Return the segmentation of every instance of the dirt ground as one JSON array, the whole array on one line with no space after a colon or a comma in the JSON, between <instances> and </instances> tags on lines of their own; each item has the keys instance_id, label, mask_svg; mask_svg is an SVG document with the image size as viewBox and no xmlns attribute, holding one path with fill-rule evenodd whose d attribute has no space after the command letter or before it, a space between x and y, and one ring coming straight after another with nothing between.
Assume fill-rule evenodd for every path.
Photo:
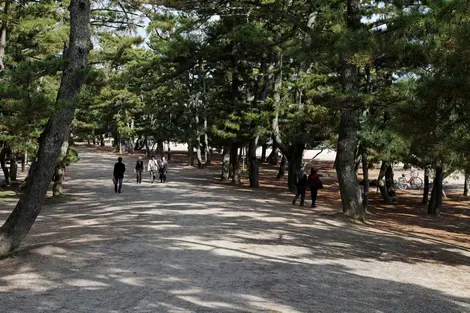
<instances>
[{"instance_id":1,"label":"dirt ground","mask_svg":"<svg viewBox=\"0 0 470 313\"><path fill-rule=\"evenodd\" d=\"M265 165L262 169L262 188L256 190L217 183L219 173L216 167L203 170L190 168L174 160L170 162L169 183L149 184L147 174L142 185L135 185L132 169L136 157L123 156L129 170L122 194L115 194L111 182L112 168L116 155L80 147L81 162L70 167L65 185L66 196L59 201L48 200L24 245L29 248L24 252L0 262L0 300L2 312L221 312L340 312L367 313L424 312L470 312L470 282L469 203L454 194L446 202L441 217L426 217L424 207L416 205L419 194L411 192L403 193L397 205L383 206L377 194L373 194L368 225L351 224L334 214L339 210L338 191L333 177L324 178L326 188L320 194L319 207L315 210L290 205L292 195L285 192L284 181L273 181L276 170ZM1 200L0 221L6 218L16 202L16 198L7 194Z\"/></svg>"}]
</instances>

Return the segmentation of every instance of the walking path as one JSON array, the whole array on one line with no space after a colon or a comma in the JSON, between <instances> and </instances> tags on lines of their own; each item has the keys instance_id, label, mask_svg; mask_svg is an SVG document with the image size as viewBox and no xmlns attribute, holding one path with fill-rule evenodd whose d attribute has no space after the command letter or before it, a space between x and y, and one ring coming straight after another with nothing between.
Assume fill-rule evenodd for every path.
<instances>
[{"instance_id":1,"label":"walking path","mask_svg":"<svg viewBox=\"0 0 470 313\"><path fill-rule=\"evenodd\" d=\"M70 169L65 184L66 202L45 205L24 245L39 245L28 252L0 262L0 300L2 312L98 312L102 313L125 312L320 312L385 313L410 312L437 313L470 312L470 250L399 234L380 232L371 227L346 224L340 220L315 214L309 210L289 205L275 197L264 197L257 191L214 184L199 171L170 163L168 184L150 184L146 175L143 185L135 185L132 171L134 159L123 157L129 170L122 194L115 194L111 182L112 169L116 156L84 149L80 151L81 161ZM1 200L0 220L5 220L15 201Z\"/></svg>"}]
</instances>

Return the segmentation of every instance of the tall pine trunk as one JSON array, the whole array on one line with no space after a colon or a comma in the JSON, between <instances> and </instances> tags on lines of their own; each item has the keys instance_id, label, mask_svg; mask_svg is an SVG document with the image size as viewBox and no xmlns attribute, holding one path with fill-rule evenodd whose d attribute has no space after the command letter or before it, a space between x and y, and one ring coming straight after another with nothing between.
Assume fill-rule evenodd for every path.
<instances>
[{"instance_id":1,"label":"tall pine trunk","mask_svg":"<svg viewBox=\"0 0 470 313\"><path fill-rule=\"evenodd\" d=\"M464 192L463 195L465 196L469 196L470 184L470 169L466 169L465 172Z\"/></svg>"},{"instance_id":2,"label":"tall pine trunk","mask_svg":"<svg viewBox=\"0 0 470 313\"><path fill-rule=\"evenodd\" d=\"M250 142L248 155L249 161L249 173L250 187L254 188L258 188L259 186L259 165L257 159L256 152L258 144L259 136L254 137Z\"/></svg>"},{"instance_id":3,"label":"tall pine trunk","mask_svg":"<svg viewBox=\"0 0 470 313\"><path fill-rule=\"evenodd\" d=\"M194 166L194 151L192 142L189 142L188 145L188 166Z\"/></svg>"},{"instance_id":4,"label":"tall pine trunk","mask_svg":"<svg viewBox=\"0 0 470 313\"><path fill-rule=\"evenodd\" d=\"M358 87L358 71L355 65L351 64L347 55L342 55L342 73L341 73L344 92L348 95L349 99L345 101L345 108L342 109L341 116L338 143L336 162L336 168L339 184L343 208L343 212L348 216L355 218L364 218L365 209L362 203L361 191L357 179L356 166L359 123L360 110L356 108L358 104L357 93ZM358 32L361 27L361 21L360 0L348 0L347 5L347 27L350 32Z\"/></svg>"},{"instance_id":5,"label":"tall pine trunk","mask_svg":"<svg viewBox=\"0 0 470 313\"><path fill-rule=\"evenodd\" d=\"M4 176L7 185L11 184L10 183L10 173L6 165L7 157L9 157L10 151L11 150L7 147L3 147L0 153L0 163Z\"/></svg>"},{"instance_id":6,"label":"tall pine trunk","mask_svg":"<svg viewBox=\"0 0 470 313\"><path fill-rule=\"evenodd\" d=\"M105 139L103 134L101 134L99 135L100 139L100 145L101 147L105 147Z\"/></svg>"},{"instance_id":7,"label":"tall pine trunk","mask_svg":"<svg viewBox=\"0 0 470 313\"><path fill-rule=\"evenodd\" d=\"M158 141L157 139L157 153L158 153L160 157L164 157L164 141L159 139Z\"/></svg>"},{"instance_id":8,"label":"tall pine trunk","mask_svg":"<svg viewBox=\"0 0 470 313\"><path fill-rule=\"evenodd\" d=\"M230 146L225 146L223 150L223 154L222 167L221 181L227 182L230 178L230 162L231 150Z\"/></svg>"},{"instance_id":9,"label":"tall pine trunk","mask_svg":"<svg viewBox=\"0 0 470 313\"><path fill-rule=\"evenodd\" d=\"M282 156L280 164L278 173L276 178L277 180L281 180L285 178L285 171L286 167L287 159L284 154Z\"/></svg>"},{"instance_id":10,"label":"tall pine trunk","mask_svg":"<svg viewBox=\"0 0 470 313\"><path fill-rule=\"evenodd\" d=\"M425 166L424 179L424 188L422 204L427 205L429 201L430 177L430 170L429 166Z\"/></svg>"},{"instance_id":11,"label":"tall pine trunk","mask_svg":"<svg viewBox=\"0 0 470 313\"><path fill-rule=\"evenodd\" d=\"M265 142L262 146L261 162L261 163L265 163L266 161L267 148L267 144Z\"/></svg>"},{"instance_id":12,"label":"tall pine trunk","mask_svg":"<svg viewBox=\"0 0 470 313\"><path fill-rule=\"evenodd\" d=\"M433 183L433 188L431 194L431 199L428 206L428 214L433 215L439 215L442 208L443 190L443 166L442 164L438 164L435 169L435 177Z\"/></svg>"},{"instance_id":13,"label":"tall pine trunk","mask_svg":"<svg viewBox=\"0 0 470 313\"><path fill-rule=\"evenodd\" d=\"M41 210L41 206L46 196L47 190L53 176L57 160L60 154L63 142L67 141L70 133L70 126L74 117L75 108L72 104L74 99L80 91L85 75L85 70L88 64L88 55L91 47L90 34L90 0L72 0L69 7L70 15L70 44L65 57L67 61L67 68L63 71L61 83L57 97L58 111L54 116L50 118L40 138L37 159L32 165L29 171L28 179L18 202L15 208L0 230L0 255L18 248L28 233Z\"/></svg>"}]
</instances>

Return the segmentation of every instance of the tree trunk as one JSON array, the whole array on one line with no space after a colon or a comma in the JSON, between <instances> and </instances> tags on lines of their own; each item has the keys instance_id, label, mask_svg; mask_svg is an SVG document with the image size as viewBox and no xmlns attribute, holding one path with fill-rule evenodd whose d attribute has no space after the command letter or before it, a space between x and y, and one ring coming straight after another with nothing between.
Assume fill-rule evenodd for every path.
<instances>
[{"instance_id":1,"label":"tree trunk","mask_svg":"<svg viewBox=\"0 0 470 313\"><path fill-rule=\"evenodd\" d=\"M279 150L277 146L276 141L273 136L273 139L272 150L270 154L267 158L267 162L273 165L277 165L278 159L278 152Z\"/></svg>"},{"instance_id":2,"label":"tree trunk","mask_svg":"<svg viewBox=\"0 0 470 313\"><path fill-rule=\"evenodd\" d=\"M282 154L282 158L280 164L279 170L276 178L277 180L281 180L285 178L285 171L286 167L287 159L284 154L283 156Z\"/></svg>"},{"instance_id":3,"label":"tree trunk","mask_svg":"<svg viewBox=\"0 0 470 313\"><path fill-rule=\"evenodd\" d=\"M0 153L0 163L4 176L7 185L11 184L10 183L10 174L6 164L7 157L9 157L10 151L10 149L6 147L3 147Z\"/></svg>"},{"instance_id":4,"label":"tree trunk","mask_svg":"<svg viewBox=\"0 0 470 313\"><path fill-rule=\"evenodd\" d=\"M230 178L230 166L231 150L230 146L225 146L223 150L222 172L221 177L221 181L227 182Z\"/></svg>"},{"instance_id":5,"label":"tree trunk","mask_svg":"<svg viewBox=\"0 0 470 313\"><path fill-rule=\"evenodd\" d=\"M58 107L61 108L54 116L50 118L39 140L39 147L36 160L31 166L26 184L23 188L23 192L15 208L0 230L0 255L18 248L30 229L39 214L55 169L56 163L61 151L61 147L64 141L67 141L70 134L70 126L74 117L75 108L73 100L80 91L88 63L88 54L91 47L90 34L90 2L86 0L72 0L69 7L70 13L70 44L66 54L67 66L64 70L57 98Z\"/></svg>"},{"instance_id":6,"label":"tree trunk","mask_svg":"<svg viewBox=\"0 0 470 313\"><path fill-rule=\"evenodd\" d=\"M5 2L3 10L2 22L0 26L0 71L4 70L5 66L4 60L7 37L8 19L10 0L5 0Z\"/></svg>"},{"instance_id":7,"label":"tree trunk","mask_svg":"<svg viewBox=\"0 0 470 313\"><path fill-rule=\"evenodd\" d=\"M167 143L168 144L167 151L167 156L168 154L167 160L171 160L171 151L170 140L168 140Z\"/></svg>"},{"instance_id":8,"label":"tree trunk","mask_svg":"<svg viewBox=\"0 0 470 313\"><path fill-rule=\"evenodd\" d=\"M363 199L363 206L365 211L367 212L368 205L369 201L369 176L368 157L366 152L363 152L361 157L362 161L363 178L364 182Z\"/></svg>"},{"instance_id":9,"label":"tree trunk","mask_svg":"<svg viewBox=\"0 0 470 313\"><path fill-rule=\"evenodd\" d=\"M296 192L296 178L298 173L302 167L303 154L305 146L302 144L294 144L289 154L286 155L288 163L288 187L291 192Z\"/></svg>"},{"instance_id":10,"label":"tree trunk","mask_svg":"<svg viewBox=\"0 0 470 313\"><path fill-rule=\"evenodd\" d=\"M435 177L433 183L433 188L431 194L431 199L428 206L428 214L433 215L439 215L442 208L443 188L443 166L440 164L436 166L435 173Z\"/></svg>"},{"instance_id":11,"label":"tree trunk","mask_svg":"<svg viewBox=\"0 0 470 313\"><path fill-rule=\"evenodd\" d=\"M232 170L232 182L235 184L240 184L241 182L241 173L238 155L238 145L234 143L231 148L231 159L230 161Z\"/></svg>"},{"instance_id":12,"label":"tree trunk","mask_svg":"<svg viewBox=\"0 0 470 313\"><path fill-rule=\"evenodd\" d=\"M262 146L262 152L261 159L261 163L265 163L266 161L267 146L266 141Z\"/></svg>"},{"instance_id":13,"label":"tree trunk","mask_svg":"<svg viewBox=\"0 0 470 313\"><path fill-rule=\"evenodd\" d=\"M463 195L465 196L469 196L470 184L470 169L467 169L465 172L465 178L464 187L464 191Z\"/></svg>"},{"instance_id":14,"label":"tree trunk","mask_svg":"<svg viewBox=\"0 0 470 313\"><path fill-rule=\"evenodd\" d=\"M365 211L363 206L360 188L357 182L357 175L355 170L356 162L356 153L358 141L359 119L360 112L356 107L358 103L357 95L358 85L358 72L356 66L350 62L348 55L342 55L342 71L341 75L344 92L351 98L345 101L345 108L341 111L341 115L336 162L336 166L341 196L343 211L346 215L355 218L364 218ZM352 32L357 32L361 27L361 21L360 0L347 0L347 28Z\"/></svg>"},{"instance_id":15,"label":"tree trunk","mask_svg":"<svg viewBox=\"0 0 470 313\"><path fill-rule=\"evenodd\" d=\"M430 169L427 165L425 168L424 177L424 188L422 204L427 205L429 201L429 187Z\"/></svg>"},{"instance_id":16,"label":"tree trunk","mask_svg":"<svg viewBox=\"0 0 470 313\"><path fill-rule=\"evenodd\" d=\"M248 155L249 159L249 173L250 187L254 188L258 188L259 186L259 165L257 159L256 152L258 144L259 136L257 136L251 140L249 147L249 151Z\"/></svg>"},{"instance_id":17,"label":"tree trunk","mask_svg":"<svg viewBox=\"0 0 470 313\"><path fill-rule=\"evenodd\" d=\"M27 157L27 153L25 153L27 152L23 153L22 158L21 166L21 170L23 173L26 169Z\"/></svg>"},{"instance_id":18,"label":"tree trunk","mask_svg":"<svg viewBox=\"0 0 470 313\"><path fill-rule=\"evenodd\" d=\"M393 200L396 199L396 194L394 177L393 162L388 162L386 169L385 176L386 186L388 194Z\"/></svg>"}]
</instances>

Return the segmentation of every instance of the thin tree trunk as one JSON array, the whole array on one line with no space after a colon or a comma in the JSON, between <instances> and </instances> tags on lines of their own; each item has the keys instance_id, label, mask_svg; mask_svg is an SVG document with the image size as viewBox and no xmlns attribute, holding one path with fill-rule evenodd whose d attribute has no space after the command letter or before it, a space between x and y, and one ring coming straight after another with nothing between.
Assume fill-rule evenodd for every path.
<instances>
[{"instance_id":1,"label":"thin tree trunk","mask_svg":"<svg viewBox=\"0 0 470 313\"><path fill-rule=\"evenodd\" d=\"M59 160L55 169L55 172L53 178L54 183L53 186L53 197L58 197L62 195L63 186L62 182L63 182L66 164L62 161L66 157L68 148L69 146L68 141L67 141L62 144Z\"/></svg>"},{"instance_id":2,"label":"thin tree trunk","mask_svg":"<svg viewBox=\"0 0 470 313\"><path fill-rule=\"evenodd\" d=\"M249 151L248 155L249 159L249 173L250 187L254 188L258 188L259 186L259 165L257 159L256 152L258 144L259 136L257 136L251 140L249 147Z\"/></svg>"},{"instance_id":3,"label":"thin tree trunk","mask_svg":"<svg viewBox=\"0 0 470 313\"><path fill-rule=\"evenodd\" d=\"M366 212L367 212L368 205L369 201L369 171L367 157L368 159L367 152L363 152L361 157L362 161L362 166L364 183L363 198L363 205Z\"/></svg>"},{"instance_id":4,"label":"thin tree trunk","mask_svg":"<svg viewBox=\"0 0 470 313\"><path fill-rule=\"evenodd\" d=\"M232 176L232 182L235 184L240 184L241 182L241 173L238 155L238 145L234 143L231 148L231 159L230 157Z\"/></svg>"},{"instance_id":5,"label":"thin tree trunk","mask_svg":"<svg viewBox=\"0 0 470 313\"><path fill-rule=\"evenodd\" d=\"M146 151L146 155L147 159L150 159L151 157L151 153L149 145L149 141L147 135L146 135L144 140L144 144Z\"/></svg>"},{"instance_id":6,"label":"thin tree trunk","mask_svg":"<svg viewBox=\"0 0 470 313\"><path fill-rule=\"evenodd\" d=\"M168 157L167 155L167 160L171 160L171 153L170 140L168 140L167 143L168 145L167 149L167 153Z\"/></svg>"},{"instance_id":7,"label":"thin tree trunk","mask_svg":"<svg viewBox=\"0 0 470 313\"><path fill-rule=\"evenodd\" d=\"M277 180L281 180L285 178L285 174L287 159L285 155L282 155L281 161L280 164L278 173L276 178Z\"/></svg>"},{"instance_id":8,"label":"thin tree trunk","mask_svg":"<svg viewBox=\"0 0 470 313\"><path fill-rule=\"evenodd\" d=\"M431 194L431 199L428 206L428 214L433 215L439 215L442 208L443 190L443 167L440 163L436 166L435 173L435 177L433 183L433 188Z\"/></svg>"},{"instance_id":9,"label":"thin tree trunk","mask_svg":"<svg viewBox=\"0 0 470 313\"><path fill-rule=\"evenodd\" d=\"M0 71L4 70L5 69L5 65L4 61L7 38L8 19L10 0L5 0L5 2L3 10L2 22L0 26Z\"/></svg>"},{"instance_id":10,"label":"thin tree trunk","mask_svg":"<svg viewBox=\"0 0 470 313\"><path fill-rule=\"evenodd\" d=\"M194 150L192 142L189 142L188 145L188 165L190 166L194 166Z\"/></svg>"},{"instance_id":11,"label":"thin tree trunk","mask_svg":"<svg viewBox=\"0 0 470 313\"><path fill-rule=\"evenodd\" d=\"M17 179L17 170L18 172L17 166L16 153L12 153L14 152L10 153L10 177L11 181L16 181Z\"/></svg>"},{"instance_id":12,"label":"thin tree trunk","mask_svg":"<svg viewBox=\"0 0 470 313\"><path fill-rule=\"evenodd\" d=\"M424 188L422 204L427 205L429 202L429 191L430 183L429 185L430 179L430 170L429 166L427 166L425 167L424 178Z\"/></svg>"},{"instance_id":13,"label":"thin tree trunk","mask_svg":"<svg viewBox=\"0 0 470 313\"><path fill-rule=\"evenodd\" d=\"M469 196L470 184L470 169L466 169L465 174L464 191L463 195L465 196Z\"/></svg>"},{"instance_id":14,"label":"thin tree trunk","mask_svg":"<svg viewBox=\"0 0 470 313\"><path fill-rule=\"evenodd\" d=\"M221 181L227 182L230 178L230 154L231 150L230 146L225 146L223 150L222 172L221 177Z\"/></svg>"},{"instance_id":15,"label":"thin tree trunk","mask_svg":"<svg viewBox=\"0 0 470 313\"><path fill-rule=\"evenodd\" d=\"M74 117L75 108L73 100L80 91L85 75L84 70L88 65L88 54L91 47L90 34L90 2L86 0L72 0L69 7L70 13L70 44L65 56L67 60L67 68L63 71L61 83L57 97L60 109L54 116L50 118L40 138L37 159L32 165L29 171L28 179L18 202L15 208L0 230L0 256L19 247L31 228L39 213L53 175L63 142L68 140L70 133L70 126Z\"/></svg>"},{"instance_id":16,"label":"thin tree trunk","mask_svg":"<svg viewBox=\"0 0 470 313\"><path fill-rule=\"evenodd\" d=\"M357 182L357 174L355 170L356 162L356 153L358 141L359 119L360 111L354 106L357 106L358 75L356 66L350 62L348 56L344 55L342 58L342 73L341 73L344 92L349 94L350 99L345 101L346 107L342 110L340 124L336 162L336 166L343 208L343 212L350 217L363 219L365 211L362 201L360 188ZM347 27L350 32L358 32L361 27L361 21L360 0L347 0Z\"/></svg>"},{"instance_id":17,"label":"thin tree trunk","mask_svg":"<svg viewBox=\"0 0 470 313\"><path fill-rule=\"evenodd\" d=\"M276 141L274 137L273 135L273 137L272 150L270 154L267 158L267 162L273 165L277 165L278 159L278 152L279 150L277 146Z\"/></svg>"},{"instance_id":18,"label":"thin tree trunk","mask_svg":"<svg viewBox=\"0 0 470 313\"><path fill-rule=\"evenodd\" d=\"M386 186L388 194L392 199L395 199L396 197L395 182L394 177L393 162L388 162L385 174Z\"/></svg>"},{"instance_id":19,"label":"thin tree trunk","mask_svg":"<svg viewBox=\"0 0 470 313\"><path fill-rule=\"evenodd\" d=\"M23 153L22 158L21 166L21 170L23 173L26 169L27 157L27 153L25 153L27 152Z\"/></svg>"}]
</instances>

